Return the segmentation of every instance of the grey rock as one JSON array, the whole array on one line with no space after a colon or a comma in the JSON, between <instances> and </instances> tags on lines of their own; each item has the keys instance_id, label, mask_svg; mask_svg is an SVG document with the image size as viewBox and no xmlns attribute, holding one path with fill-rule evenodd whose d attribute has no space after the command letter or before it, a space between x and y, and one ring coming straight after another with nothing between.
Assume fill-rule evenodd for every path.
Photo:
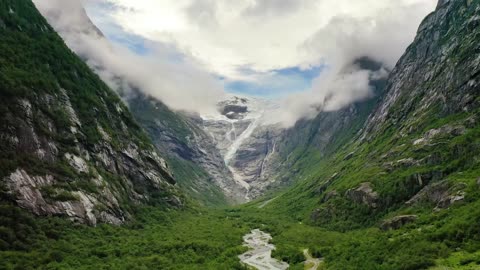
<instances>
[{"instance_id":1,"label":"grey rock","mask_svg":"<svg viewBox=\"0 0 480 270\"><path fill-rule=\"evenodd\" d=\"M120 198L126 195L134 202L148 201L148 192L164 188L166 184L174 185L175 181L170 173L164 160L157 155L155 151L139 151L138 146L130 142L125 144L125 149L121 152L114 150L109 141L104 141L92 146L84 144L83 126L65 90L61 90L58 96L44 95L39 98L28 100L24 99L16 100L14 110L0 117L1 123L12 123L10 127L0 132L1 151L7 151L32 155L43 163L55 166L56 162L63 160L72 168L75 176L32 175L28 168L19 167L6 178L7 190L13 197L18 205L38 215L61 215L66 216L76 221L92 225L102 222L111 222L117 224L130 215L124 212L118 202ZM95 194L90 194L83 190L66 191L54 188L57 183L66 181L89 181L98 187L99 191ZM61 129L57 129L50 118L37 108L42 107L48 108L62 108L66 114L72 126ZM89 175L91 167L97 173L103 169L117 176L127 189L121 193L99 176L91 179ZM49 134L69 138L72 142L72 147L67 150ZM53 190L58 194L69 195L63 199L71 198L68 202L45 196L45 189ZM100 218L100 213L95 210L96 206L106 208L112 217L105 219ZM144 190L144 194L139 194L133 189L134 185ZM44 130L38 130L39 125ZM76 151L74 155L70 150Z\"/></svg>"},{"instance_id":2,"label":"grey rock","mask_svg":"<svg viewBox=\"0 0 480 270\"><path fill-rule=\"evenodd\" d=\"M421 162L413 159L414 158L404 158L406 159L401 159L396 161L384 163L384 168L388 171L392 171L401 168L406 168L415 166L419 166Z\"/></svg>"},{"instance_id":3,"label":"grey rock","mask_svg":"<svg viewBox=\"0 0 480 270\"><path fill-rule=\"evenodd\" d=\"M73 169L74 168L77 172L82 173L88 173L89 171L88 165L87 164L85 160L80 157L74 155L69 153L65 153L65 155L64 155L67 161Z\"/></svg>"},{"instance_id":4,"label":"grey rock","mask_svg":"<svg viewBox=\"0 0 480 270\"><path fill-rule=\"evenodd\" d=\"M181 199L177 196L171 196L171 197L167 199L167 202L171 205L177 208L181 208L185 205L184 204Z\"/></svg>"},{"instance_id":5,"label":"grey rock","mask_svg":"<svg viewBox=\"0 0 480 270\"><path fill-rule=\"evenodd\" d=\"M438 202L437 207L437 208L441 209L445 209L448 208L454 204L464 201L466 194L464 191L459 191L454 194L450 195L449 195L443 198Z\"/></svg>"},{"instance_id":6,"label":"grey rock","mask_svg":"<svg viewBox=\"0 0 480 270\"><path fill-rule=\"evenodd\" d=\"M324 203L329 201L334 198L338 196L340 194L335 190L333 190L329 192L323 197L322 202Z\"/></svg>"},{"instance_id":7,"label":"grey rock","mask_svg":"<svg viewBox=\"0 0 480 270\"><path fill-rule=\"evenodd\" d=\"M393 218L386 220L381 224L380 228L385 231L390 230L395 230L399 229L407 224L415 222L418 218L418 216L414 215L400 215L402 216L397 216Z\"/></svg>"},{"instance_id":8,"label":"grey rock","mask_svg":"<svg viewBox=\"0 0 480 270\"><path fill-rule=\"evenodd\" d=\"M349 160L354 156L355 152L350 152L352 153L347 154L344 158L345 161Z\"/></svg>"},{"instance_id":9,"label":"grey rock","mask_svg":"<svg viewBox=\"0 0 480 270\"><path fill-rule=\"evenodd\" d=\"M38 215L64 215L74 220L92 225L96 225L97 219L94 213L94 208L97 203L97 200L91 196L79 191L71 193L76 197L76 200L64 201L53 201L44 197L41 191L43 188L52 186L56 181L54 177L50 175L42 176L31 176L24 170L19 169L4 179L10 192L16 199L18 205L33 212Z\"/></svg>"},{"instance_id":10,"label":"grey rock","mask_svg":"<svg viewBox=\"0 0 480 270\"><path fill-rule=\"evenodd\" d=\"M456 203L463 201L465 198L466 194L463 190L467 187L465 183L458 183L452 186L446 181L441 181L430 184L426 186L420 191L416 195L406 202L407 205L414 205L421 202L428 202L432 203L436 205L436 209L445 209Z\"/></svg>"},{"instance_id":11,"label":"grey rock","mask_svg":"<svg viewBox=\"0 0 480 270\"><path fill-rule=\"evenodd\" d=\"M347 197L354 202L358 204L363 204L368 206L372 208L377 208L378 198L378 193L373 190L372 185L371 183L367 182L366 183L362 183L358 188L354 189L350 189L346 192L345 196Z\"/></svg>"}]
</instances>

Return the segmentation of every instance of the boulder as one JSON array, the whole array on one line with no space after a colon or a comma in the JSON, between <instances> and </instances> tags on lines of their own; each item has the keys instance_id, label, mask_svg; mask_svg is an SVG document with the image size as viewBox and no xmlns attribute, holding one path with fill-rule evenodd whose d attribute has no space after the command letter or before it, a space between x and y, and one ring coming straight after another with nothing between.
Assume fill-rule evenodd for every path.
<instances>
[{"instance_id":1,"label":"boulder","mask_svg":"<svg viewBox=\"0 0 480 270\"><path fill-rule=\"evenodd\" d=\"M395 230L399 229L405 225L413 222L417 220L418 216L414 215L400 215L402 216L397 216L393 218L386 220L381 224L380 228L385 231L390 230Z\"/></svg>"},{"instance_id":2,"label":"boulder","mask_svg":"<svg viewBox=\"0 0 480 270\"><path fill-rule=\"evenodd\" d=\"M322 202L327 202L333 198L338 196L339 195L337 191L335 190L333 190L329 192L323 197Z\"/></svg>"},{"instance_id":3,"label":"boulder","mask_svg":"<svg viewBox=\"0 0 480 270\"><path fill-rule=\"evenodd\" d=\"M437 204L436 210L437 209L444 209L448 208L452 205L456 203L464 201L466 194L464 191L459 191L454 194L450 195L449 195L441 199Z\"/></svg>"},{"instance_id":4,"label":"boulder","mask_svg":"<svg viewBox=\"0 0 480 270\"><path fill-rule=\"evenodd\" d=\"M345 194L349 199L358 204L363 204L368 206L372 208L377 208L378 197L378 193L374 191L373 192L372 184L368 182L364 183L362 183L358 188L354 189L349 189Z\"/></svg>"},{"instance_id":5,"label":"boulder","mask_svg":"<svg viewBox=\"0 0 480 270\"><path fill-rule=\"evenodd\" d=\"M344 157L344 161L350 160L355 154L355 152L352 152L348 154Z\"/></svg>"},{"instance_id":6,"label":"boulder","mask_svg":"<svg viewBox=\"0 0 480 270\"><path fill-rule=\"evenodd\" d=\"M182 208L183 206L184 205L182 200L178 197L174 195L170 197L167 200L166 199L167 203L176 208Z\"/></svg>"}]
</instances>

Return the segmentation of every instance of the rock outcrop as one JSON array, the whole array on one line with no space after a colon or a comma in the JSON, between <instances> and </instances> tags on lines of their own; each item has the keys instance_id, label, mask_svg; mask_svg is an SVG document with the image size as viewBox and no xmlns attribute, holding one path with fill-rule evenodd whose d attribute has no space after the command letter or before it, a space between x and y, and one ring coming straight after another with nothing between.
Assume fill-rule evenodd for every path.
<instances>
[{"instance_id":1,"label":"rock outcrop","mask_svg":"<svg viewBox=\"0 0 480 270\"><path fill-rule=\"evenodd\" d=\"M412 198L405 203L408 205L412 205L417 204L422 202L426 202L434 204L436 209L445 209L456 203L463 201L465 199L466 193L464 190L466 188L466 184L462 183L458 183L452 186L446 181L442 181L438 182L432 183L426 186Z\"/></svg>"},{"instance_id":2,"label":"rock outcrop","mask_svg":"<svg viewBox=\"0 0 480 270\"><path fill-rule=\"evenodd\" d=\"M372 185L371 183L367 182L363 183L358 187L354 189L350 189L346 192L345 196L354 202L358 204L363 204L369 207L373 208L377 208L378 206L378 193L373 190Z\"/></svg>"},{"instance_id":3,"label":"rock outcrop","mask_svg":"<svg viewBox=\"0 0 480 270\"><path fill-rule=\"evenodd\" d=\"M418 216L414 215L403 215L401 216L397 216L393 218L386 220L381 224L380 228L385 231L390 230L395 230L399 229L407 224L415 222L418 218Z\"/></svg>"}]
</instances>

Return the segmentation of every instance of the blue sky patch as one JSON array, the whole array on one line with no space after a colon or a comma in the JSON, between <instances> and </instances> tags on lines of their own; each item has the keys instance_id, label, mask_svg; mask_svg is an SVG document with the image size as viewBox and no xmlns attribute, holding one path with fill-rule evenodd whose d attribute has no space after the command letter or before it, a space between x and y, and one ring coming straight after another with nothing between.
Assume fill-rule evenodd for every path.
<instances>
[{"instance_id":1,"label":"blue sky patch","mask_svg":"<svg viewBox=\"0 0 480 270\"><path fill-rule=\"evenodd\" d=\"M302 92L311 88L313 80L319 75L323 68L324 67L313 67L309 69L303 70L297 67L291 67L293 68L280 69L265 73L259 73L249 70L245 70L246 75L253 75L251 76L257 79L253 81L225 81L225 87L227 92L236 94L251 95L266 98L276 98L285 96L294 93Z\"/></svg>"}]
</instances>

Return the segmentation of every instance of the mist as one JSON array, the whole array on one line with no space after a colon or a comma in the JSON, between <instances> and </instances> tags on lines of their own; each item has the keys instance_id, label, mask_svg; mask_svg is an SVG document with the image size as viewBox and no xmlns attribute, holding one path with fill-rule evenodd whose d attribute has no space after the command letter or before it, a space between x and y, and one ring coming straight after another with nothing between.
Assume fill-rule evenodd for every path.
<instances>
[{"instance_id":1,"label":"mist","mask_svg":"<svg viewBox=\"0 0 480 270\"><path fill-rule=\"evenodd\" d=\"M134 53L128 48L111 43L90 20L85 11L80 0L33 0L36 6L65 41L69 48L86 60L87 64L113 89L128 95L129 91L132 86L146 94L163 102L173 110L180 110L191 111L204 114L211 113L216 110L216 103L224 97L223 85L210 74L200 69L195 62L189 58L180 56L174 48L158 42L144 41L149 53L143 54Z\"/></svg>"},{"instance_id":2,"label":"mist","mask_svg":"<svg viewBox=\"0 0 480 270\"><path fill-rule=\"evenodd\" d=\"M291 127L300 119L309 119L313 118L323 111L334 111L344 108L349 105L372 97L373 93L370 84L371 80L388 77L388 71L393 69L396 63L409 45L413 41L420 23L435 7L435 1L422 1L414 3L410 1L398 1L387 8L379 9L376 14L362 18L356 18L346 15L341 15L334 17L301 45L301 49L310 56L311 62L305 64L303 68L310 68L307 66L322 63L327 67L312 83L312 87L307 91L281 101L281 111L275 112L268 116L270 123L279 123L286 127ZM363 70L355 65L355 61L365 57L382 64L383 68L378 71Z\"/></svg>"},{"instance_id":3,"label":"mist","mask_svg":"<svg viewBox=\"0 0 480 270\"><path fill-rule=\"evenodd\" d=\"M114 6L110 14L101 14L101 18L116 25L106 31L124 35L122 46L108 41L89 19L79 0L34 0L35 4L64 39L69 47L82 57L113 89L125 91L132 85L148 95L160 100L174 110L183 110L205 114L215 114L217 102L225 97L224 82L261 80L263 74L270 74L276 70L295 67L306 70L321 66L322 70L318 77L312 80L310 88L277 101L280 105L278 110L265 113L266 124L279 123L285 127L292 127L299 119L311 119L323 111L334 111L374 96L370 84L371 79L386 77L412 40L422 19L435 8L436 0L366 0L362 1L344 0L329 1L325 0L274 1L270 0L238 1L221 0L145 1L123 0L84 0L83 4L92 3L106 3ZM383 64L384 68L375 72L364 70L354 64L356 60L365 57ZM142 39L147 53L134 52L124 45ZM156 20L159 11L169 15L168 20ZM274 83L283 81L277 78Z\"/></svg>"}]
</instances>

